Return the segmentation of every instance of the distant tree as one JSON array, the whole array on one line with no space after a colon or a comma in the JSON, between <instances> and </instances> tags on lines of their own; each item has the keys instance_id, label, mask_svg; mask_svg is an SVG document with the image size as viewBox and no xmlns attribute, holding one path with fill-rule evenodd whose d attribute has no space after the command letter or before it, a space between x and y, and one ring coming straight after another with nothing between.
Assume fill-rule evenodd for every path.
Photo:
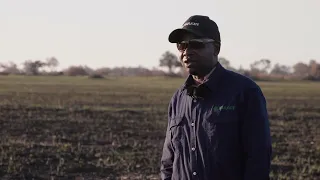
<instances>
[{"instance_id":1,"label":"distant tree","mask_svg":"<svg viewBox=\"0 0 320 180\"><path fill-rule=\"evenodd\" d=\"M54 71L57 66L59 65L59 61L54 57L51 57L46 59L46 63L47 67L51 68L51 71Z\"/></svg>"},{"instance_id":2,"label":"distant tree","mask_svg":"<svg viewBox=\"0 0 320 180\"><path fill-rule=\"evenodd\" d=\"M310 60L309 65L309 69L310 67L309 71L310 71L309 73L312 78L317 80L320 79L320 64L317 63L316 60Z\"/></svg>"},{"instance_id":3,"label":"distant tree","mask_svg":"<svg viewBox=\"0 0 320 180\"><path fill-rule=\"evenodd\" d=\"M155 67L154 66L151 70L151 76L164 76L165 74L165 72Z\"/></svg>"},{"instance_id":4,"label":"distant tree","mask_svg":"<svg viewBox=\"0 0 320 180\"><path fill-rule=\"evenodd\" d=\"M0 63L1 72L3 73L10 74L20 74L21 72L22 71L18 68L17 64L16 64L13 62L9 62L6 64Z\"/></svg>"},{"instance_id":5,"label":"distant tree","mask_svg":"<svg viewBox=\"0 0 320 180\"><path fill-rule=\"evenodd\" d=\"M241 74L244 74L246 71L242 66L241 64L238 69L236 71Z\"/></svg>"},{"instance_id":6,"label":"distant tree","mask_svg":"<svg viewBox=\"0 0 320 180\"><path fill-rule=\"evenodd\" d=\"M234 71L235 71L236 73L237 69L233 68L231 65L230 61L223 57L219 57L218 59L218 63L219 61L220 63L224 68L229 70Z\"/></svg>"},{"instance_id":7,"label":"distant tree","mask_svg":"<svg viewBox=\"0 0 320 180\"><path fill-rule=\"evenodd\" d=\"M293 73L296 75L304 77L309 75L309 66L307 64L300 62L296 63L293 67Z\"/></svg>"},{"instance_id":8,"label":"distant tree","mask_svg":"<svg viewBox=\"0 0 320 180\"><path fill-rule=\"evenodd\" d=\"M219 57L221 58L218 58L218 60L223 67L227 69L230 67L230 61L223 57Z\"/></svg>"},{"instance_id":9,"label":"distant tree","mask_svg":"<svg viewBox=\"0 0 320 180\"><path fill-rule=\"evenodd\" d=\"M104 74L104 72L106 72L108 76L151 76L153 74L152 70L145 68L141 66L137 66L139 67L116 67L111 69L103 68L106 70L101 71L101 68L98 72L96 69L95 73L100 72L102 72L98 74Z\"/></svg>"},{"instance_id":10,"label":"distant tree","mask_svg":"<svg viewBox=\"0 0 320 180\"><path fill-rule=\"evenodd\" d=\"M88 75L90 75L94 74L95 70L91 68L90 67L85 65L86 66L83 66L84 69Z\"/></svg>"},{"instance_id":11,"label":"distant tree","mask_svg":"<svg viewBox=\"0 0 320 180\"><path fill-rule=\"evenodd\" d=\"M90 74L85 70L88 68L81 66L70 66L70 67L65 70L64 69L64 74L68 76L85 76Z\"/></svg>"},{"instance_id":12,"label":"distant tree","mask_svg":"<svg viewBox=\"0 0 320 180\"><path fill-rule=\"evenodd\" d=\"M268 59L261 59L261 60L253 62L250 66L251 67L251 71L254 73L268 73L266 72L270 69L271 65L271 61Z\"/></svg>"},{"instance_id":13,"label":"distant tree","mask_svg":"<svg viewBox=\"0 0 320 180\"><path fill-rule=\"evenodd\" d=\"M103 67L99 68L95 70L95 74L105 75L109 75L110 74L112 70L110 68L106 67Z\"/></svg>"},{"instance_id":14,"label":"distant tree","mask_svg":"<svg viewBox=\"0 0 320 180\"><path fill-rule=\"evenodd\" d=\"M273 68L270 73L270 74L279 75L286 75L290 74L290 68L289 66L281 65L278 63L276 64L275 64Z\"/></svg>"},{"instance_id":15,"label":"distant tree","mask_svg":"<svg viewBox=\"0 0 320 180\"><path fill-rule=\"evenodd\" d=\"M173 72L173 68L178 67L182 67L182 65L178 59L178 57L174 54L168 51L166 51L162 56L160 59L160 66L163 67L168 67L169 73L172 74Z\"/></svg>"},{"instance_id":16,"label":"distant tree","mask_svg":"<svg viewBox=\"0 0 320 180\"><path fill-rule=\"evenodd\" d=\"M38 75L39 73L39 69L42 67L46 66L46 63L39 60L34 61L30 60L26 60L23 64L23 68L24 70L27 75Z\"/></svg>"}]
</instances>

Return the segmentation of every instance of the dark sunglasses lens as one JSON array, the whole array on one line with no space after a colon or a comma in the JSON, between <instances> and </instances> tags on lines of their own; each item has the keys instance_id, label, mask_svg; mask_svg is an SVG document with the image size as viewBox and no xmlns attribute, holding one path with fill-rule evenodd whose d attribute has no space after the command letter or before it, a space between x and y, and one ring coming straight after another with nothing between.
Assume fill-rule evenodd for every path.
<instances>
[{"instance_id":1,"label":"dark sunglasses lens","mask_svg":"<svg viewBox=\"0 0 320 180\"><path fill-rule=\"evenodd\" d=\"M203 42L199 42L195 41L193 42L189 42L189 48L196 49L200 49L204 48L204 43Z\"/></svg>"},{"instance_id":2,"label":"dark sunglasses lens","mask_svg":"<svg viewBox=\"0 0 320 180\"><path fill-rule=\"evenodd\" d=\"M183 51L188 47L188 44L186 43L178 43L177 46L178 50Z\"/></svg>"},{"instance_id":3,"label":"dark sunglasses lens","mask_svg":"<svg viewBox=\"0 0 320 180\"><path fill-rule=\"evenodd\" d=\"M178 43L177 46L178 50L183 51L188 48L195 49L200 49L204 48L204 43L202 42L192 41L188 43Z\"/></svg>"}]
</instances>

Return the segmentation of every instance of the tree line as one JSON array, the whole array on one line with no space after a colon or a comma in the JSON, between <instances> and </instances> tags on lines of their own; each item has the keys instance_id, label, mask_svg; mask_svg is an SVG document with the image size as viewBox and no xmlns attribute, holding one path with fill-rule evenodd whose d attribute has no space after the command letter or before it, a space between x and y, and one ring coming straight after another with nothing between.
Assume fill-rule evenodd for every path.
<instances>
[{"instance_id":1,"label":"tree line","mask_svg":"<svg viewBox=\"0 0 320 180\"><path fill-rule=\"evenodd\" d=\"M108 76L165 76L186 77L187 75L178 58L175 54L169 51L165 51L159 59L159 66L152 69L148 69L141 66L137 67L114 67L116 68L103 67L94 69L87 66L74 65L60 71L55 70L59 65L59 60L55 57L50 57L43 60L27 60L22 63L22 68L19 68L17 64L13 62L4 63L0 63L0 75L8 75L12 74L17 75L56 75L79 76L83 76L98 77L102 78ZM230 60L223 57L219 57L219 62L227 69L247 76L253 79L258 80L311 80L320 81L320 64L315 60L311 59L308 63L298 62L292 66L283 65L278 63L273 64L270 59L263 58L252 62L249 69L245 69L241 67L237 68L232 66ZM168 71L161 70L161 67L165 67Z\"/></svg>"},{"instance_id":2,"label":"tree line","mask_svg":"<svg viewBox=\"0 0 320 180\"><path fill-rule=\"evenodd\" d=\"M233 67L228 59L219 56L218 60L224 68L247 76L253 79L258 80L311 80L320 81L320 64L316 60L312 59L308 63L298 62L292 66L285 65L277 63L273 64L270 59L264 58L252 62L249 69L245 69L241 66L238 68ZM167 50L160 59L160 66L164 66L168 68L169 73L173 74L173 69L180 68L183 72L183 68L181 68L181 64L178 59L179 58L172 53ZM185 72L181 74L187 75Z\"/></svg>"}]
</instances>

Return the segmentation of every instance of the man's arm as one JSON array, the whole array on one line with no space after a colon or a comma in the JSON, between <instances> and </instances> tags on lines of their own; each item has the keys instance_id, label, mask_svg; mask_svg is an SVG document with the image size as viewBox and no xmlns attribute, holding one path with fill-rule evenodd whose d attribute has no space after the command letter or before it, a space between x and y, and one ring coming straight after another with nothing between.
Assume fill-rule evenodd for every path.
<instances>
[{"instance_id":1,"label":"man's arm","mask_svg":"<svg viewBox=\"0 0 320 180\"><path fill-rule=\"evenodd\" d=\"M244 180L269 180L269 176L271 157L272 150L269 123L266 102L265 98L260 88L251 88L245 92L244 97L244 106L242 130L242 135L243 149L245 156L245 165Z\"/></svg>"},{"instance_id":2,"label":"man's arm","mask_svg":"<svg viewBox=\"0 0 320 180\"><path fill-rule=\"evenodd\" d=\"M172 174L173 158L173 152L171 144L170 133L170 121L171 107L169 104L168 120L168 124L167 124L165 140L164 142L162 155L161 160L161 166L160 170L161 180L171 180Z\"/></svg>"}]
</instances>

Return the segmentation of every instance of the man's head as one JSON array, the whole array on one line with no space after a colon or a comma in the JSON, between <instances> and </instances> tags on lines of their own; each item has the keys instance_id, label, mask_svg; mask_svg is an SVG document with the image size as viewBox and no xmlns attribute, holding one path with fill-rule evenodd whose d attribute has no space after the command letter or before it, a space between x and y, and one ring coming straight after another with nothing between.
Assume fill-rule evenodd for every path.
<instances>
[{"instance_id":1,"label":"man's head","mask_svg":"<svg viewBox=\"0 0 320 180\"><path fill-rule=\"evenodd\" d=\"M176 45L180 53L180 58L181 62L189 73L193 75L200 76L204 76L216 65L217 61L217 57L220 51L221 40L220 39L220 33L217 24L206 16L194 15L187 19L182 28L176 29L170 33L169 38L169 42L178 44Z\"/></svg>"}]
</instances>

